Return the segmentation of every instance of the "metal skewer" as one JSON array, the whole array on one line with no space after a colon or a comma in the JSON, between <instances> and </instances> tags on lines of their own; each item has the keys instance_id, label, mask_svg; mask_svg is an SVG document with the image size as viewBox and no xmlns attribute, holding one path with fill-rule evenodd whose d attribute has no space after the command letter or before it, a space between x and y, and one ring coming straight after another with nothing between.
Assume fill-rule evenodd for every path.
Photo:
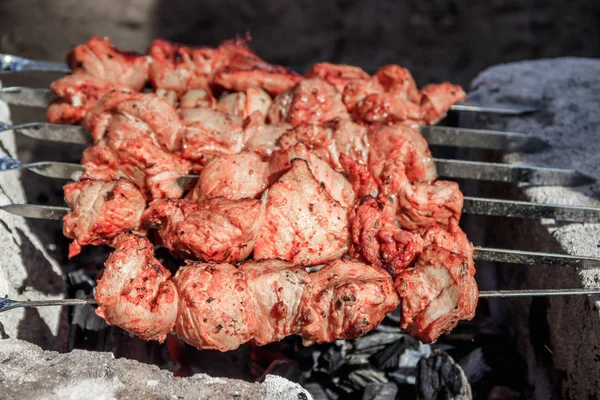
<instances>
[{"instance_id":1,"label":"metal skewer","mask_svg":"<svg viewBox=\"0 0 600 400\"><path fill-rule=\"evenodd\" d=\"M531 152L544 150L550 147L549 143L540 137L519 133L436 126L417 126L417 128L428 142L433 145L511 151L518 151ZM80 144L89 144L92 140L91 136L82 126L72 125L53 124L44 122L34 122L17 125L0 124L0 132L11 131L39 140L45 140L57 142Z\"/></svg>"},{"instance_id":2,"label":"metal skewer","mask_svg":"<svg viewBox=\"0 0 600 400\"><path fill-rule=\"evenodd\" d=\"M9 87L0 89L0 99L10 104L21 105L35 107L47 107L52 100L56 98L55 94L48 89L21 87ZM451 111L490 113L506 115L520 115L537 111L534 107L518 106L513 106L505 108L499 107L490 107L465 104L455 104L450 107ZM52 63L43 69L33 67L34 63L29 64L23 63L16 66L13 64L5 63L0 65L0 71L8 72L23 71L47 71L70 72L70 70L61 69L61 67Z\"/></svg>"},{"instance_id":3,"label":"metal skewer","mask_svg":"<svg viewBox=\"0 0 600 400\"><path fill-rule=\"evenodd\" d=\"M463 209L463 213L475 215L484 215L534 219L546 218L550 218L561 221L595 223L600 221L600 208L554 205L552 205L515 201L469 197L465 197ZM70 210L66 207L24 204L9 204L0 207L3 210L13 214L29 218L48 219L60 219Z\"/></svg>"},{"instance_id":4,"label":"metal skewer","mask_svg":"<svg viewBox=\"0 0 600 400\"><path fill-rule=\"evenodd\" d=\"M502 290L480 291L479 298L496 298L519 297L556 296L591 295L600 295L600 289L533 289L529 290ZM53 300L31 301L19 301L6 298L0 298L0 313L14 309L23 307L30 308L50 306L66 306L89 305L97 305L96 299L63 299Z\"/></svg>"},{"instance_id":5,"label":"metal skewer","mask_svg":"<svg viewBox=\"0 0 600 400\"><path fill-rule=\"evenodd\" d=\"M0 54L0 71L5 72L37 71L44 72L57 72L70 73L71 69L63 62L57 62L33 60L8 54Z\"/></svg>"},{"instance_id":6,"label":"metal skewer","mask_svg":"<svg viewBox=\"0 0 600 400\"><path fill-rule=\"evenodd\" d=\"M434 159L439 176L458 179L468 179L530 184L537 185L563 186L567 187L580 186L594 183L595 179L574 170L491 163L444 159ZM16 160L4 157L0 162L0 170L27 169L44 176L56 178L71 179L75 173L83 173L85 167L80 164L44 161L33 163L23 164ZM189 174L183 176L184 179L193 180L197 179L198 175Z\"/></svg>"}]
</instances>

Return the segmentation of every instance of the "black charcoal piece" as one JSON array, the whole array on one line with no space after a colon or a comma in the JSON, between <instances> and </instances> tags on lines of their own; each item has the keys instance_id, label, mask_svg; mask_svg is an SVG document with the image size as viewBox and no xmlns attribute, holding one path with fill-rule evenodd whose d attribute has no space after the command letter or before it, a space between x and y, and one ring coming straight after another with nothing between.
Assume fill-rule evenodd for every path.
<instances>
[{"instance_id":1,"label":"black charcoal piece","mask_svg":"<svg viewBox=\"0 0 600 400\"><path fill-rule=\"evenodd\" d=\"M303 387L310 393L314 400L328 400L329 398L326 392L321 385L315 382L304 383Z\"/></svg>"},{"instance_id":2,"label":"black charcoal piece","mask_svg":"<svg viewBox=\"0 0 600 400\"><path fill-rule=\"evenodd\" d=\"M362 400L394 400L398 391L397 386L393 383L369 383L366 387L363 394Z\"/></svg>"},{"instance_id":3,"label":"black charcoal piece","mask_svg":"<svg viewBox=\"0 0 600 400\"><path fill-rule=\"evenodd\" d=\"M462 370L447 353L440 351L436 351L428 358L422 358L417 365L416 385L417 397L418 400L468 400L472 399L471 388Z\"/></svg>"}]
</instances>

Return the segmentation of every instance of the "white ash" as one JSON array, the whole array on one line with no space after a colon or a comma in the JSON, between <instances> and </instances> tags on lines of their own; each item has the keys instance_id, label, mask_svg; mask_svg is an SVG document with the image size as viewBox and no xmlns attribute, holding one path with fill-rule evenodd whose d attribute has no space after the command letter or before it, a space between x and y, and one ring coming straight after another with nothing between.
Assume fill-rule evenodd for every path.
<instances>
[{"instance_id":1,"label":"white ash","mask_svg":"<svg viewBox=\"0 0 600 400\"><path fill-rule=\"evenodd\" d=\"M43 300L64 298L65 285L63 273L55 261L49 257L41 242L30 230L24 218L15 216L0 210L0 296L20 300ZM60 349L63 345L61 330L61 309L56 307L44 307L37 309L16 309L3 313L0 319L0 338L21 338L38 344L49 349ZM20 181L21 177L20 172L0 172L0 204L23 203L27 200ZM16 157L15 135L5 131L0 137L0 157ZM0 102L0 122L10 123L9 109L5 103Z\"/></svg>"},{"instance_id":2,"label":"white ash","mask_svg":"<svg viewBox=\"0 0 600 400\"><path fill-rule=\"evenodd\" d=\"M37 346L15 339L0 340L0 391L4 400L21 399L73 399L92 398L100 400L117 399L208 399L218 399L233 398L242 400L249 399L282 400L312 400L311 395L299 385L277 376L267 375L263 383L250 383L234 379L214 378L204 374L198 374L188 378L176 378L168 371L149 365L126 359L115 359L111 353L93 352L77 350L65 354L49 351L44 351Z\"/></svg>"}]
</instances>

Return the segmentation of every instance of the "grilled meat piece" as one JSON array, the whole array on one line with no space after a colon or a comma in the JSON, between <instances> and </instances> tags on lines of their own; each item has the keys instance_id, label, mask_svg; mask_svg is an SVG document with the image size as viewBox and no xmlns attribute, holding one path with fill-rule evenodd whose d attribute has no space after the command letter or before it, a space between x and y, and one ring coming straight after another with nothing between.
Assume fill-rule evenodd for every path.
<instances>
[{"instance_id":1,"label":"grilled meat piece","mask_svg":"<svg viewBox=\"0 0 600 400\"><path fill-rule=\"evenodd\" d=\"M95 298L99 306L95 312L109 324L118 326L132 333L145 340L157 340L162 342L173 328L177 317L179 295L171 278L171 274L154 256L154 247L148 239L130 234L121 234L115 240L114 244L115 250L106 261L104 273L98 283L96 290Z\"/></svg>"},{"instance_id":2,"label":"grilled meat piece","mask_svg":"<svg viewBox=\"0 0 600 400\"><path fill-rule=\"evenodd\" d=\"M155 39L147 50L152 59L152 63L149 72L149 78L152 85L155 89L162 89L168 91L173 91L178 97L190 89L202 89L210 93L210 89L209 85L211 80L212 74L219 60L219 55L217 49L202 47L194 48L168 42L160 39Z\"/></svg>"},{"instance_id":3,"label":"grilled meat piece","mask_svg":"<svg viewBox=\"0 0 600 400\"><path fill-rule=\"evenodd\" d=\"M426 343L435 342L439 336L452 330L457 324L459 320L469 320L473 318L478 298L478 289L474 276L474 270L470 270L469 263L466 257L437 246L429 245L424 249L415 266L405 270L395 277L396 289L400 298L402 319L401 327L406 330L414 337Z\"/></svg>"},{"instance_id":4,"label":"grilled meat piece","mask_svg":"<svg viewBox=\"0 0 600 400\"><path fill-rule=\"evenodd\" d=\"M184 341L200 349L214 349L222 351L234 350L252 338L257 325L256 316L250 306L253 300L243 273L231 264L206 264L198 262L190 262L185 266L179 269L173 279L181 298L175 329L178 337Z\"/></svg>"},{"instance_id":5,"label":"grilled meat piece","mask_svg":"<svg viewBox=\"0 0 600 400\"><path fill-rule=\"evenodd\" d=\"M397 307L398 301L390 276L384 269L350 260L336 260L326 264L321 270L310 275L312 283L310 306L312 310L312 320L300 330L305 345L329 342L339 339L352 339L363 335L377 326L387 314Z\"/></svg>"},{"instance_id":6,"label":"grilled meat piece","mask_svg":"<svg viewBox=\"0 0 600 400\"><path fill-rule=\"evenodd\" d=\"M421 107L425 113L424 119L426 124L433 125L437 123L445 117L448 111L453 104L460 102L466 99L466 94L460 86L452 84L448 82L444 82L439 84L430 84L422 88L422 94Z\"/></svg>"},{"instance_id":7,"label":"grilled meat piece","mask_svg":"<svg viewBox=\"0 0 600 400\"><path fill-rule=\"evenodd\" d=\"M379 193L378 198L385 208L385 213L392 218L395 213L395 218L401 227L409 231L423 232L430 227L437 226L447 230L452 219L459 221L461 216L463 201L463 195L457 183L448 181L439 180L432 183L424 182L417 182L411 183L406 176L404 164L394 161L389 161L384 163L380 178Z\"/></svg>"},{"instance_id":8,"label":"grilled meat piece","mask_svg":"<svg viewBox=\"0 0 600 400\"><path fill-rule=\"evenodd\" d=\"M87 43L74 48L67 57L67 62L74 72L51 83L50 89L56 93L59 98L49 106L46 115L48 122L60 124L75 124L81 122L90 108L94 105L97 100L110 91L122 89L142 90L147 80L150 61L148 57L118 50L112 46L107 38L103 39L92 37Z\"/></svg>"},{"instance_id":9,"label":"grilled meat piece","mask_svg":"<svg viewBox=\"0 0 600 400\"><path fill-rule=\"evenodd\" d=\"M86 115L89 109L93 107L97 100L109 92L115 90L120 90L122 87L88 75L83 73L74 73L66 76L55 81L50 84L50 89L59 97L49 105L46 114L46 118L48 122L58 124L76 124L81 122Z\"/></svg>"},{"instance_id":10,"label":"grilled meat piece","mask_svg":"<svg viewBox=\"0 0 600 400\"><path fill-rule=\"evenodd\" d=\"M344 154L340 154L340 162L352 186L356 196L356 198L362 198L368 196L376 197L378 193L378 188L376 180L366 164L356 160Z\"/></svg>"},{"instance_id":11,"label":"grilled meat piece","mask_svg":"<svg viewBox=\"0 0 600 400\"><path fill-rule=\"evenodd\" d=\"M163 99L151 93L140 93L127 90L116 90L110 92L97 101L87 114L85 119L84 125L92 135L95 144L105 139L114 140L147 139L150 143L167 151L174 152L179 150L182 144L181 129L181 121L176 111ZM127 127L133 126L133 129L118 129L123 125ZM114 120L119 117L125 117L120 119L116 124ZM126 124L120 124L125 120Z\"/></svg>"},{"instance_id":12,"label":"grilled meat piece","mask_svg":"<svg viewBox=\"0 0 600 400\"><path fill-rule=\"evenodd\" d=\"M240 92L246 91L251 88L257 88L262 89L274 96L279 94L289 89L302 80L301 76L294 72L281 66L275 66L268 63L263 60L246 45L249 38L237 38L225 42L219 46L218 50L220 58L220 63L213 76L212 83L219 85L228 90Z\"/></svg>"},{"instance_id":13,"label":"grilled meat piece","mask_svg":"<svg viewBox=\"0 0 600 400\"><path fill-rule=\"evenodd\" d=\"M347 252L349 241L348 210L340 205L315 178L307 162L299 159L291 161L291 169L282 176L269 190L264 222L260 229L253 253L255 260L279 258L300 265L317 265L340 257Z\"/></svg>"},{"instance_id":14,"label":"grilled meat piece","mask_svg":"<svg viewBox=\"0 0 600 400\"><path fill-rule=\"evenodd\" d=\"M255 152L265 159L269 157L277 146L277 141L287 130L291 129L291 125L287 123L279 123L265 124L263 115L259 113L254 113L245 121L244 134L245 139L244 146L244 150Z\"/></svg>"},{"instance_id":15,"label":"grilled meat piece","mask_svg":"<svg viewBox=\"0 0 600 400\"><path fill-rule=\"evenodd\" d=\"M393 277L408 267L413 265L423 249L423 239L419 236L404 230L395 225L394 221L384 213L382 204L372 197L367 197L353 210L350 218L351 224L352 245L349 252L354 258L362 259L371 264L387 269Z\"/></svg>"},{"instance_id":16,"label":"grilled meat piece","mask_svg":"<svg viewBox=\"0 0 600 400\"><path fill-rule=\"evenodd\" d=\"M80 253L82 246L111 244L113 238L125 230L130 230L140 234L145 234L145 230L141 225L141 216L146 206L146 202L143 195L134 183L125 179L107 182L84 179L77 182L68 184L63 187L66 202L71 210L64 218L63 233L67 238L74 239L69 248L69 258L73 257Z\"/></svg>"},{"instance_id":17,"label":"grilled meat piece","mask_svg":"<svg viewBox=\"0 0 600 400\"><path fill-rule=\"evenodd\" d=\"M93 37L86 43L75 47L67 56L67 63L72 69L75 74L82 73L94 78L100 79L106 82L139 91L144 87L148 79L149 69L151 62L149 57L135 53L121 51L112 46L108 38Z\"/></svg>"},{"instance_id":18,"label":"grilled meat piece","mask_svg":"<svg viewBox=\"0 0 600 400\"><path fill-rule=\"evenodd\" d=\"M257 112L261 113L263 122L270 106L272 104L272 100L268 93L260 88L250 88L243 92L234 92L222 97L218 102L217 107L218 110L228 114L234 115L240 118L248 118L252 113Z\"/></svg>"},{"instance_id":19,"label":"grilled meat piece","mask_svg":"<svg viewBox=\"0 0 600 400\"><path fill-rule=\"evenodd\" d=\"M348 209L353 206L355 195L352 186L344 176L333 169L324 161L312 152L307 149L304 143L300 142L284 151L280 150L273 152L269 162L269 178L270 182L274 182L292 167L292 162L296 159L301 159L306 161L313 176L334 200L340 203L343 207Z\"/></svg>"},{"instance_id":20,"label":"grilled meat piece","mask_svg":"<svg viewBox=\"0 0 600 400\"><path fill-rule=\"evenodd\" d=\"M195 188L187 195L186 199L191 202L196 202L217 197L222 197L234 200L246 198L256 198L260 196L268 186L268 163L261 160L260 156L254 153L244 152L239 153L217 157L210 161L203 169L197 184Z\"/></svg>"},{"instance_id":21,"label":"grilled meat piece","mask_svg":"<svg viewBox=\"0 0 600 400\"><path fill-rule=\"evenodd\" d=\"M368 130L367 135L369 146L368 161L369 167L376 179L381 176L384 163L391 161L397 161L404 164L407 177L412 182L417 181L432 182L437 178L437 174L434 161L428 147L428 143L417 130L400 124L394 124L375 127Z\"/></svg>"},{"instance_id":22,"label":"grilled meat piece","mask_svg":"<svg viewBox=\"0 0 600 400\"><path fill-rule=\"evenodd\" d=\"M341 155L344 154L356 160L367 162L368 146L365 128L348 120L341 120L333 120L320 125L301 124L288 131L279 138L278 142L281 149L286 150L300 142L301 142L312 152L328 163L333 168L338 171L343 171L343 167L340 160Z\"/></svg>"},{"instance_id":23,"label":"grilled meat piece","mask_svg":"<svg viewBox=\"0 0 600 400\"><path fill-rule=\"evenodd\" d=\"M208 108L214 108L216 105L216 100L209 91L202 89L190 89L185 92L179 99L179 108L197 108L201 107ZM162 93L166 97L168 97L172 100L168 103L175 107L176 98L172 95L173 91L166 91L162 89L157 90L157 94Z\"/></svg>"},{"instance_id":24,"label":"grilled meat piece","mask_svg":"<svg viewBox=\"0 0 600 400\"><path fill-rule=\"evenodd\" d=\"M155 147L143 139L133 139L100 144L90 147L83 152L82 163L85 167L83 178L96 179L108 181L124 178L131 180L141 189L147 199L170 198L180 198L183 194L183 189L178 180L190 170L189 162Z\"/></svg>"},{"instance_id":25,"label":"grilled meat piece","mask_svg":"<svg viewBox=\"0 0 600 400\"><path fill-rule=\"evenodd\" d=\"M209 200L193 203L183 200L162 199L153 201L142 216L143 223L152 228L156 228L164 244L173 254L181 257L211 262L224 262L237 263L248 257L252 251L265 215L264 206L264 201L251 199L233 200L222 198L214 198Z\"/></svg>"},{"instance_id":26,"label":"grilled meat piece","mask_svg":"<svg viewBox=\"0 0 600 400\"><path fill-rule=\"evenodd\" d=\"M350 119L343 101L341 95L333 85L322 79L318 78L312 78L310 79L305 79L289 90L281 94L275 98L268 112L268 118L271 123L282 122L287 122L293 125L304 124L320 124L333 119Z\"/></svg>"},{"instance_id":27,"label":"grilled meat piece","mask_svg":"<svg viewBox=\"0 0 600 400\"><path fill-rule=\"evenodd\" d=\"M203 166L207 161L218 155L239 153L242 149L244 142L244 134L242 124L242 120L233 115L227 114L207 108L201 108L185 109L179 110L184 124L184 133L182 151L182 157Z\"/></svg>"},{"instance_id":28,"label":"grilled meat piece","mask_svg":"<svg viewBox=\"0 0 600 400\"><path fill-rule=\"evenodd\" d=\"M375 267L352 261L339 260L329 263L320 271L308 274L301 268L295 267L280 261L245 262L239 269L229 264L213 264L191 263L180 269L174 278L181 297L176 327L177 335L186 342L201 349L233 350L249 340L261 346L293 334L301 335L306 344L328 342L360 336L377 326L387 313L397 307L398 299L391 278L386 272Z\"/></svg>"},{"instance_id":29,"label":"grilled meat piece","mask_svg":"<svg viewBox=\"0 0 600 400\"><path fill-rule=\"evenodd\" d=\"M343 100L355 120L371 123L402 122L406 124L434 124L444 117L451 105L466 98L465 92L458 86L447 83L429 85L423 88L423 92L419 91L410 72L406 69L396 65L383 66L370 80L358 79L351 80L345 87L343 94Z\"/></svg>"},{"instance_id":30,"label":"grilled meat piece","mask_svg":"<svg viewBox=\"0 0 600 400\"><path fill-rule=\"evenodd\" d=\"M423 241L425 246L430 245L438 246L459 254L467 258L470 271L473 275L475 273L474 260L474 249L472 244L468 239L466 235L460 228L457 220L453 218L451 218L446 231L438 226L429 228L423 235Z\"/></svg>"},{"instance_id":31,"label":"grilled meat piece","mask_svg":"<svg viewBox=\"0 0 600 400\"><path fill-rule=\"evenodd\" d=\"M349 65L339 64L333 64L326 62L314 64L309 71L304 74L305 78L311 78L318 77L325 80L334 85L339 92L343 93L347 83L353 80L367 80L371 77L364 71L361 68Z\"/></svg>"},{"instance_id":32,"label":"grilled meat piece","mask_svg":"<svg viewBox=\"0 0 600 400\"><path fill-rule=\"evenodd\" d=\"M421 94L419 92L412 76L408 70L396 65L382 66L370 80L353 80L346 85L343 95L343 101L356 120L368 123L382 123L394 121L419 122L423 119L424 113L420 107Z\"/></svg>"}]
</instances>

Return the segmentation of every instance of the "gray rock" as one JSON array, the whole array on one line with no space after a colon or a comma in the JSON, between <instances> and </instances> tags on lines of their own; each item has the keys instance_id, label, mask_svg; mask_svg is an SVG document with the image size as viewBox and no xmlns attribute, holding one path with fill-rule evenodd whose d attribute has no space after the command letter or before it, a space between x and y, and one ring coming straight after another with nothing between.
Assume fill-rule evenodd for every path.
<instances>
[{"instance_id":1,"label":"gray rock","mask_svg":"<svg viewBox=\"0 0 600 400\"><path fill-rule=\"evenodd\" d=\"M120 399L230 399L303 400L313 399L311 395L299 385L277 376L267 375L263 383L251 383L232 379L214 378L204 374L199 374L189 378L177 378L167 371L157 367L125 359L115 359L111 353L92 352L76 350L65 354L45 350L24 341L13 339L0 340L0 391L2 399L37 399L58 400L92 398L98 400Z\"/></svg>"},{"instance_id":2,"label":"gray rock","mask_svg":"<svg viewBox=\"0 0 600 400\"><path fill-rule=\"evenodd\" d=\"M62 298L65 290L65 286L62 272L58 265L48 255L38 238L31 232L24 219L0 211L0 295L19 300L37 300ZM21 338L49 349L59 349L62 344L60 337L61 308L47 307L36 309L16 309L0 315L0 338ZM20 181L20 174L16 172L2 172L0 176L0 204L19 203L25 202L25 196ZM16 152L14 135L3 133L0 137L0 156L15 157ZM0 103L0 121L9 122L9 112L5 104Z\"/></svg>"},{"instance_id":3,"label":"gray rock","mask_svg":"<svg viewBox=\"0 0 600 400\"><path fill-rule=\"evenodd\" d=\"M500 161L551 167L576 169L600 180L600 142L598 138L600 123L600 61L576 58L521 62L493 67L481 73L473 82L473 98L482 103L507 105L511 104L534 105L539 111L531 115L518 117L480 116L464 116L460 122L465 126L505 130L535 134L548 139L553 147L545 152L527 154L519 153L507 154ZM532 398L543 399L559 398L576 399L593 397L600 386L600 371L597 367L597 361L600 357L600 318L598 297L581 296L540 299L499 300L493 308L515 328L522 352L528 360L530 384L533 390ZM504 221L501 227L481 227L482 237L472 237L476 244L600 257L600 224L575 224L561 223L551 220L536 221ZM600 269L558 269L534 266L498 269L495 282L501 288L559 288L600 286ZM485 194L497 197L513 196L528 201L600 207L600 184L574 188L521 186L518 190L491 189Z\"/></svg>"}]
</instances>

